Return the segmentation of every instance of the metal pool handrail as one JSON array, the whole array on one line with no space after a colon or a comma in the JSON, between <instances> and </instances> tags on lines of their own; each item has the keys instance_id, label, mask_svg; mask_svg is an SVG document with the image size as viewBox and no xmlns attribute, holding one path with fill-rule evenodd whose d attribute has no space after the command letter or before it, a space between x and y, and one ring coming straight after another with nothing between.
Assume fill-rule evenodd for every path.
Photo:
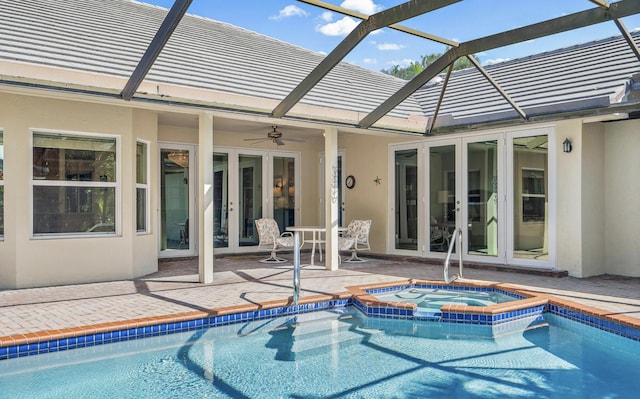
<instances>
[{"instance_id":1,"label":"metal pool handrail","mask_svg":"<svg viewBox=\"0 0 640 399\"><path fill-rule=\"evenodd\" d=\"M462 248L462 229L458 227L453 232L444 265L444 279L446 283L450 283L456 280L456 279L463 278L462 274L463 270L463 263L461 250ZM450 279L449 275L449 272L448 272L450 260L454 246L456 245L457 242L458 244L459 266L459 274ZM459 239L455 239L459 236Z\"/></svg>"}]
</instances>

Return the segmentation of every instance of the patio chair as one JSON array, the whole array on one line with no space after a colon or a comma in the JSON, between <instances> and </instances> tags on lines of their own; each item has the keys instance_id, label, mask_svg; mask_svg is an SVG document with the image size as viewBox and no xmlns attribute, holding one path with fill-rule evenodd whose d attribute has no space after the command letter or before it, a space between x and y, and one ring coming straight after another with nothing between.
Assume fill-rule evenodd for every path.
<instances>
[{"instance_id":1,"label":"patio chair","mask_svg":"<svg viewBox=\"0 0 640 399\"><path fill-rule=\"evenodd\" d=\"M270 257L259 261L263 263L280 263L287 262L287 259L276 257L276 251L283 247L294 247L294 240L293 233L289 232L285 232L281 234L277 222L272 218L263 218L255 220L255 223L259 239L259 246L269 247L271 251Z\"/></svg>"},{"instance_id":2,"label":"patio chair","mask_svg":"<svg viewBox=\"0 0 640 399\"><path fill-rule=\"evenodd\" d=\"M341 236L339 236L338 239L338 251L346 251L353 250L356 241L355 239ZM338 257L339 263L342 263L342 257L339 255Z\"/></svg>"},{"instance_id":3,"label":"patio chair","mask_svg":"<svg viewBox=\"0 0 640 399\"><path fill-rule=\"evenodd\" d=\"M366 262L366 260L358 257L358 251L363 251L367 250L370 251L369 236L371 225L371 220L352 220L348 225L346 230L342 232L342 239L344 240L353 239L353 245L349 248L352 252L350 258L344 261L347 262Z\"/></svg>"}]
</instances>

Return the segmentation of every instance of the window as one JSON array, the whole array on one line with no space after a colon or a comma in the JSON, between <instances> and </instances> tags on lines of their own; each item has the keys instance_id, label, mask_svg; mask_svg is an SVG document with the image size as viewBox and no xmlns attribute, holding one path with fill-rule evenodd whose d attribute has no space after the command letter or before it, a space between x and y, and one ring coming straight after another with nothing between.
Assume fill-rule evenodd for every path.
<instances>
[{"instance_id":1,"label":"window","mask_svg":"<svg viewBox=\"0 0 640 399\"><path fill-rule=\"evenodd\" d=\"M543 169L536 169L522 168L522 211L523 222L544 222L545 218L545 173Z\"/></svg>"},{"instance_id":2,"label":"window","mask_svg":"<svg viewBox=\"0 0 640 399\"><path fill-rule=\"evenodd\" d=\"M149 233L149 208L149 188L148 184L149 180L149 170L148 166L149 162L148 158L149 154L148 150L149 144L139 139L136 144L136 229L138 233Z\"/></svg>"},{"instance_id":3,"label":"window","mask_svg":"<svg viewBox=\"0 0 640 399\"><path fill-rule=\"evenodd\" d=\"M3 135L3 131L0 130L0 238L4 237L4 187L3 166L4 156Z\"/></svg>"},{"instance_id":4,"label":"window","mask_svg":"<svg viewBox=\"0 0 640 399\"><path fill-rule=\"evenodd\" d=\"M118 184L117 179L117 141L115 137L59 133L33 132L32 166L33 214L33 236L60 235L112 235L116 233Z\"/></svg>"}]
</instances>

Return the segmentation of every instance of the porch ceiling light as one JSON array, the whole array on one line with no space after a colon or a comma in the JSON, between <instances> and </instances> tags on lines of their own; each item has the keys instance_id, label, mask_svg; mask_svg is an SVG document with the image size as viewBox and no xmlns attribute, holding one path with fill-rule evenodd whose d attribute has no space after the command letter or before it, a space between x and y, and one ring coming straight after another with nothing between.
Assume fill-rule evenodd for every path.
<instances>
[{"instance_id":1,"label":"porch ceiling light","mask_svg":"<svg viewBox=\"0 0 640 399\"><path fill-rule=\"evenodd\" d=\"M189 153L186 151L171 151L167 156L168 159L172 162L184 168L188 168L189 166Z\"/></svg>"},{"instance_id":2,"label":"porch ceiling light","mask_svg":"<svg viewBox=\"0 0 640 399\"><path fill-rule=\"evenodd\" d=\"M563 152L568 153L570 153L572 150L572 145L569 139L567 138L565 138L565 139L562 144L563 144Z\"/></svg>"}]
</instances>

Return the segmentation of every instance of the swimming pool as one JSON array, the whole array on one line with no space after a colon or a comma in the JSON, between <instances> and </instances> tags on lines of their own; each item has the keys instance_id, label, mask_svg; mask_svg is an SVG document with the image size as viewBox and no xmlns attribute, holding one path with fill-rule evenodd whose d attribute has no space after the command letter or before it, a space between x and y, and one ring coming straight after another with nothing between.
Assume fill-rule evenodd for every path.
<instances>
[{"instance_id":1,"label":"swimming pool","mask_svg":"<svg viewBox=\"0 0 640 399\"><path fill-rule=\"evenodd\" d=\"M151 398L184 397L211 398L484 398L512 397L523 398L618 398L635 397L640 387L637 371L640 367L640 342L614 335L549 313L507 333L496 336L490 326L402 319L368 318L351 306L344 308L245 322L226 326L7 360L0 362L0 398L30 397L47 398L89 397L94 398Z\"/></svg>"}]
</instances>

